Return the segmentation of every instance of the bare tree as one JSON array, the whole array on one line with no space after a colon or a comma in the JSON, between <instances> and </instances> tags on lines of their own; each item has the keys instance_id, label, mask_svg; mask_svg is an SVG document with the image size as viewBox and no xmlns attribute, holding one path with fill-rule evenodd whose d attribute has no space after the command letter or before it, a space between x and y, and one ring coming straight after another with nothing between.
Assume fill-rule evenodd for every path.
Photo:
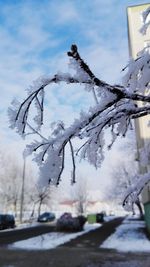
<instances>
[{"instance_id":1,"label":"bare tree","mask_svg":"<svg viewBox=\"0 0 150 267\"><path fill-rule=\"evenodd\" d=\"M24 136L28 133L36 134L42 139L39 141L35 141L30 145L28 145L28 153L34 152L36 162L38 163L44 187L50 182L57 185L59 184L64 168L64 163L66 147L69 145L72 157L72 182L75 183L75 172L76 168L75 161L75 156L78 155L83 159L87 160L97 168L100 166L104 158L104 152L107 146L110 149L118 136L125 136L127 132L131 127L132 122L134 119L146 116L150 113L150 97L149 93L150 85L150 54L148 49L144 49L139 55L136 60L131 60L127 66L123 70L126 74L124 81L122 85L112 85L98 78L93 72L80 55L76 45L72 45L71 50L67 53L70 60L70 66L74 68L74 74L66 73L58 73L52 76L44 77L37 80L32 87L29 88L27 98L21 103L15 100L9 110L10 119L12 128L16 128L18 133ZM63 122L58 122L50 137L46 137L42 136L39 130L43 123L44 100L45 94L51 84L62 82L72 85L73 84L83 85L85 89L94 96L95 101L95 105L84 112L81 113L79 119L76 119L70 127L66 128ZM150 179L150 173L143 175L139 175L138 183L128 191L124 203L127 207L132 207L138 196L145 185ZM149 25L145 19L150 12L149 7L144 14L144 23L142 31L146 30ZM110 131L112 139L108 146L105 142L105 131ZM29 112L34 102L38 113L34 116L32 122L32 112ZM75 138L80 139L80 146L75 150L73 147L73 142ZM143 94L146 90L147 94ZM139 102L143 104L139 106Z\"/></svg>"},{"instance_id":2,"label":"bare tree","mask_svg":"<svg viewBox=\"0 0 150 267\"><path fill-rule=\"evenodd\" d=\"M39 216L41 213L41 209L43 204L45 204L49 207L52 208L52 204L56 194L55 193L55 188L53 186L49 186L42 188L37 184L35 184L33 189L33 194L31 196L31 202L33 203L32 214L31 212L31 217L33 217L35 212L36 206L37 208L37 215Z\"/></svg>"},{"instance_id":3,"label":"bare tree","mask_svg":"<svg viewBox=\"0 0 150 267\"><path fill-rule=\"evenodd\" d=\"M112 178L112 182L110 186L107 188L106 199L108 199L114 201L115 201L115 203L120 205L123 202L125 193L127 190L129 188L134 185L137 181L137 175L138 169L136 165L132 160L130 164L126 166L127 165L123 162L119 162L117 168L113 168L111 174ZM139 196L137 196L135 203L139 211L140 216L143 217L143 211ZM133 214L135 214L135 210L133 205Z\"/></svg>"},{"instance_id":4,"label":"bare tree","mask_svg":"<svg viewBox=\"0 0 150 267\"><path fill-rule=\"evenodd\" d=\"M0 197L1 209L6 212L6 211L10 210L15 213L13 215L18 216L20 212L21 192L22 185L23 165L23 163L22 158L18 158L14 156L14 153L9 151L9 153L1 149L0 154ZM29 201L31 197L32 194L34 194L33 190L31 190L35 181L34 173L33 171L30 163L28 163L26 167L24 186L24 204L23 202L22 212L27 211L30 204Z\"/></svg>"},{"instance_id":5,"label":"bare tree","mask_svg":"<svg viewBox=\"0 0 150 267\"><path fill-rule=\"evenodd\" d=\"M14 212L16 216L17 214L17 206L20 199L21 180L20 179L22 170L22 166L18 163L17 158L13 158L15 157L10 154L9 155L6 153L1 151L1 161L0 163L2 172L1 173L0 178L1 196L1 200L3 204L3 208L7 209L11 206Z\"/></svg>"},{"instance_id":6,"label":"bare tree","mask_svg":"<svg viewBox=\"0 0 150 267\"><path fill-rule=\"evenodd\" d=\"M75 201L76 205L75 204L76 211L78 215L85 215L88 203L89 196L88 191L87 180L80 177L79 176L78 183L72 188L71 193L71 198Z\"/></svg>"}]
</instances>

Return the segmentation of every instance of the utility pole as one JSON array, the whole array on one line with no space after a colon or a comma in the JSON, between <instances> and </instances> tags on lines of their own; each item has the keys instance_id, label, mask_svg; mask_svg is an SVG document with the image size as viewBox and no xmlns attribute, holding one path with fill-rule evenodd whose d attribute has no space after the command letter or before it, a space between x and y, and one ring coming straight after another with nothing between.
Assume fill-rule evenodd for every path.
<instances>
[{"instance_id":1,"label":"utility pole","mask_svg":"<svg viewBox=\"0 0 150 267\"><path fill-rule=\"evenodd\" d=\"M23 166L22 181L21 195L20 208L20 223L22 223L23 215L23 209L24 199L24 195L25 181L25 176L26 162L26 158L23 154Z\"/></svg>"}]
</instances>

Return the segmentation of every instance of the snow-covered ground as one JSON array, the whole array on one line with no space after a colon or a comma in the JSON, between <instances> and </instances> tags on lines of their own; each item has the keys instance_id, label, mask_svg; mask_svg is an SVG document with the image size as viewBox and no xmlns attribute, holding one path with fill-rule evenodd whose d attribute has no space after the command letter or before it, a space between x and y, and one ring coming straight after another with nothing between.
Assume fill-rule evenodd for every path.
<instances>
[{"instance_id":1,"label":"snow-covered ground","mask_svg":"<svg viewBox=\"0 0 150 267\"><path fill-rule=\"evenodd\" d=\"M132 217L127 217L120 226L116 229L115 233L110 236L101 246L103 248L115 249L119 251L128 252L150 252L150 242L147 238L144 232L145 226L145 222ZM83 232L71 233L52 232L50 233L41 235L36 237L21 241L12 244L7 248L12 249L38 250L50 249L54 248L71 240L85 233L93 230L100 226L100 224L90 224L86 223ZM105 218L105 221L109 221L115 217L109 216L111 217ZM27 225L24 227L29 227Z\"/></svg>"},{"instance_id":2,"label":"snow-covered ground","mask_svg":"<svg viewBox=\"0 0 150 267\"><path fill-rule=\"evenodd\" d=\"M86 223L83 231L75 233L69 233L53 232L46 234L41 235L36 237L21 241L16 242L8 246L9 249L17 249L36 250L51 249L56 247L69 241L85 233L93 230L101 226L99 225L101 224L90 224Z\"/></svg>"},{"instance_id":3,"label":"snow-covered ground","mask_svg":"<svg viewBox=\"0 0 150 267\"><path fill-rule=\"evenodd\" d=\"M150 252L150 241L149 241L144 233L145 223L144 221L137 220L136 218L134 219L130 217L127 217L123 222L116 230L114 234L109 237L101 246L101 248L104 248L115 249L119 251L128 252Z\"/></svg>"}]
</instances>

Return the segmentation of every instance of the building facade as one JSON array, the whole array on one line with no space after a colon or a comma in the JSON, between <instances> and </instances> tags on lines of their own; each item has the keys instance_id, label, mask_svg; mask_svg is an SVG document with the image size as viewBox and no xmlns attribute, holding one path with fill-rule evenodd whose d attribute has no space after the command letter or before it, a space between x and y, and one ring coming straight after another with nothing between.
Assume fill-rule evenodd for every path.
<instances>
[{"instance_id":1,"label":"building facade","mask_svg":"<svg viewBox=\"0 0 150 267\"><path fill-rule=\"evenodd\" d=\"M150 45L150 27L147 31L145 35L140 34L140 30L142 26L142 17L141 15L143 11L147 9L150 5L150 3L148 4L144 4L135 6L131 6L127 8L128 33L129 46L129 50L130 56L134 59L138 58L138 53L142 50ZM139 167L140 173L146 173L149 169L150 171L150 164L145 167L143 167L141 163L140 165L140 160L139 153L140 149L149 142L150 144L150 127L148 127L148 121L150 121L150 115L135 120L135 125L137 144L137 159L139 163ZM144 188L144 189L142 193L142 201L144 206L145 214L145 219L147 227L150 233L150 185L149 185Z\"/></svg>"}]
</instances>

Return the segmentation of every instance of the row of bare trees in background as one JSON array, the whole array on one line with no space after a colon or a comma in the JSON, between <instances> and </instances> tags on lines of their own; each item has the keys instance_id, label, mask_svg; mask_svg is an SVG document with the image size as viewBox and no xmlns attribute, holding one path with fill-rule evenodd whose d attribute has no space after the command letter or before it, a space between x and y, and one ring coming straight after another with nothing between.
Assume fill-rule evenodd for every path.
<instances>
[{"instance_id":1,"label":"row of bare trees in background","mask_svg":"<svg viewBox=\"0 0 150 267\"><path fill-rule=\"evenodd\" d=\"M25 173L25 183L24 190L23 203L21 203L22 195L23 171L24 163L22 158L20 159L14 156L14 153L10 153L1 150L0 153L0 212L12 212L19 220L20 216L21 204L23 204L23 213L28 218L38 216L41 212L44 205L50 210L54 210L56 207L60 210L59 203L63 199L69 199L75 204L74 206L76 214L86 214L91 197L89 196L90 187L86 178L87 177L78 177L78 183L72 187L68 188L63 190L57 187L51 185L44 188L38 185L38 176L30 162L27 160L26 164ZM135 143L130 141L128 145L127 143L126 151L129 156L125 159L126 158L121 158L119 162L118 161L119 166L114 166L111 173L112 179L111 186L107 187L103 201L114 201L114 206L121 205L124 195L124 191L134 183L137 176L138 168L137 162L135 162L134 151ZM141 215L142 215L142 209L139 201L136 203ZM68 192L66 194L65 190Z\"/></svg>"},{"instance_id":2,"label":"row of bare trees in background","mask_svg":"<svg viewBox=\"0 0 150 267\"><path fill-rule=\"evenodd\" d=\"M64 197L72 199L72 201L76 201L76 214L83 214L86 212L86 208L88 195L88 191L85 181L81 182L79 186L75 187L73 191L69 189L67 195L65 191L60 191L60 189L53 186L48 186L44 188L39 186L38 181L38 175L29 161L28 160L24 166L24 161L22 157L20 159L12 153L1 150L0 153L0 213L5 213L12 212L19 221L21 211L23 214L24 218L28 219L36 216L40 215L41 211L44 206L51 210L55 209L55 207L59 205L59 201ZM24 187L22 192L23 180L23 175L25 175L24 180ZM21 202L23 198L23 204Z\"/></svg>"},{"instance_id":3,"label":"row of bare trees in background","mask_svg":"<svg viewBox=\"0 0 150 267\"><path fill-rule=\"evenodd\" d=\"M44 189L39 187L37 181L38 181L37 176L34 171L30 163L27 162L25 170L25 174L24 188L22 192L23 174L23 168L24 164L23 159L19 159L13 155L15 153L8 153L0 150L0 212L6 213L7 212L12 212L15 216L19 218L20 214L21 205L23 205L23 213L26 214L27 212L27 216L33 216L41 213L41 208L42 204L46 204L50 207L52 203L53 192L53 188L48 187ZM21 203L22 195L23 193L23 203Z\"/></svg>"}]
</instances>

